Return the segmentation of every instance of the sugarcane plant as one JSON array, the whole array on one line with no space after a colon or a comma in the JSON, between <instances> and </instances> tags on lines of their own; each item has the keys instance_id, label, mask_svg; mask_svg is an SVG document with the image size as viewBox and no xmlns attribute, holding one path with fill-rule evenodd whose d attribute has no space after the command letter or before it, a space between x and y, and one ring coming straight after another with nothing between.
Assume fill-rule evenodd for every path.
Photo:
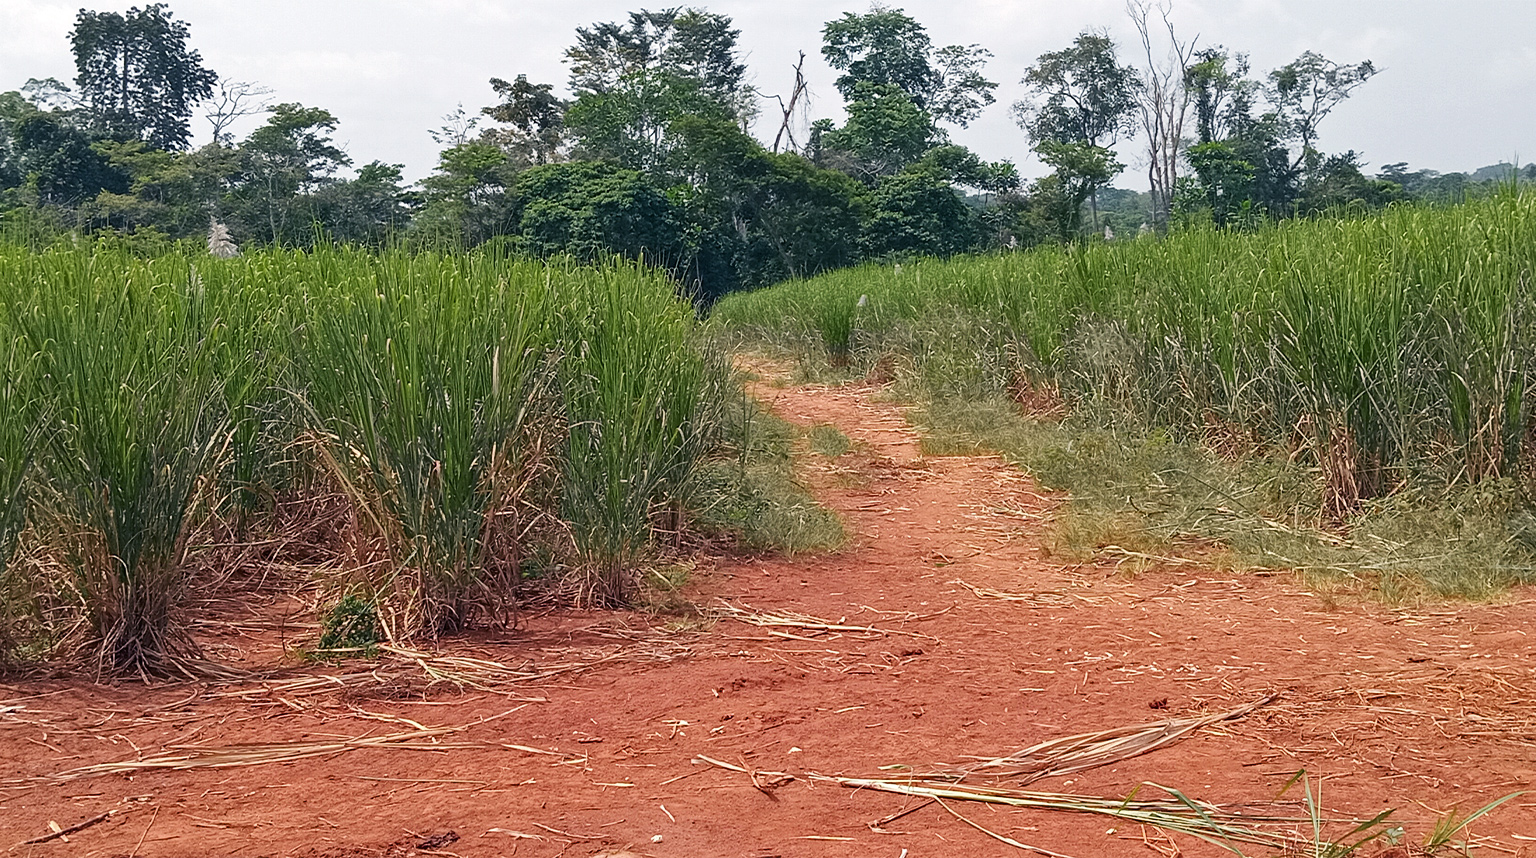
<instances>
[{"instance_id":1,"label":"sugarcane plant","mask_svg":"<svg viewBox=\"0 0 1536 858\"><path fill-rule=\"evenodd\" d=\"M208 478L227 449L230 422L220 400L212 353L225 332L193 268L184 259L168 258L149 265L106 251L91 254L49 253L24 261L8 296L10 315L37 357L27 395L48 413L38 484L39 527L70 573L63 587L80 607L79 643L89 648L99 672L156 675L199 673L204 667L178 613L188 588L183 556L193 511Z\"/></svg>"}]
</instances>

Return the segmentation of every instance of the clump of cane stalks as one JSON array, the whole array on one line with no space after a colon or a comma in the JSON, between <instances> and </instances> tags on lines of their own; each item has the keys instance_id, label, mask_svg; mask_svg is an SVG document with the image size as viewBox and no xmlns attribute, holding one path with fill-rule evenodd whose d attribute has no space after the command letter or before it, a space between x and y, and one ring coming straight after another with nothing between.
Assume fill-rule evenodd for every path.
<instances>
[{"instance_id":1,"label":"clump of cane stalks","mask_svg":"<svg viewBox=\"0 0 1536 858\"><path fill-rule=\"evenodd\" d=\"M182 561L194 507L207 477L228 448L230 422L220 399L212 354L224 330L194 269L174 257L146 266L112 255L50 253L20 260L7 271L10 320L37 358L27 389L30 405L46 412L45 447L36 483L38 528L69 576L55 584L80 607L79 643L87 645L100 672L158 675L188 672L198 653L175 619L187 585Z\"/></svg>"},{"instance_id":2,"label":"clump of cane stalks","mask_svg":"<svg viewBox=\"0 0 1536 858\"><path fill-rule=\"evenodd\" d=\"M0 246L0 345L9 344L0 399L0 558L18 538L24 563L0 568L1 635L26 635L30 652L78 650L103 674L204 674L210 670L187 631L199 546L280 544L284 498L313 491L338 500L313 505L347 544L328 548L321 603L352 593L376 609L381 640L400 642L510 621L533 564L542 583L604 606L624 602L663 531L674 540L687 516L696 465L717 442L718 405L726 376L696 335L692 310L663 275L630 263L537 263L487 251L470 254L261 251L217 260L189 250L148 260L106 244L42 251Z\"/></svg>"}]
</instances>

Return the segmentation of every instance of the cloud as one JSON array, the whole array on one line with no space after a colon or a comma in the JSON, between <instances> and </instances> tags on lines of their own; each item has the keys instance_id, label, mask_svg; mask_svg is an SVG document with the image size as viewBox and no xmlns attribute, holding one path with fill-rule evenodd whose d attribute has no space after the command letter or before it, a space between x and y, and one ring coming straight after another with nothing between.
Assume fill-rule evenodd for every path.
<instances>
[{"instance_id":1,"label":"cloud","mask_svg":"<svg viewBox=\"0 0 1536 858\"><path fill-rule=\"evenodd\" d=\"M1492 54L1482 67L1482 77L1487 85L1505 89L1524 89L1536 81L1536 47L1525 46L1517 48L1500 50Z\"/></svg>"},{"instance_id":2,"label":"cloud","mask_svg":"<svg viewBox=\"0 0 1536 858\"><path fill-rule=\"evenodd\" d=\"M72 27L77 8L65 4L28 2L12 2L8 0L0 6L0 91L15 89L29 78L54 76L66 80L73 78L74 70L66 35Z\"/></svg>"}]
</instances>

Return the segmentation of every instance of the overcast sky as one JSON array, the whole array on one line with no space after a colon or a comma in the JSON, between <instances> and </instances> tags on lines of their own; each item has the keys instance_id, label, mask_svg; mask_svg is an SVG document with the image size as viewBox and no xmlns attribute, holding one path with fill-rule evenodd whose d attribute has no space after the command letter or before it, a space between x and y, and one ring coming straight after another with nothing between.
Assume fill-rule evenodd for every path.
<instances>
[{"instance_id":1,"label":"overcast sky","mask_svg":"<svg viewBox=\"0 0 1536 858\"><path fill-rule=\"evenodd\" d=\"M487 78L523 75L565 91L566 70L560 59L577 26L621 18L638 5L614 0L367 0L170 0L171 13L191 25L191 45L222 78L257 82L274 89L274 99L327 108L341 120L337 137L358 164L376 160L404 164L407 178L418 179L432 171L438 147L427 133L461 102L472 112L493 101ZM1358 150L1373 169L1397 161L1441 171L1468 170L1505 160L1536 158L1536 1L1509 0L1174 0L1173 19L1181 36L1249 53L1255 72L1271 69L1310 49L1343 63L1371 59L1382 71L1323 123L1320 144L1325 151ZM1023 94L1019 78L1039 54L1067 46L1083 28L1105 28L1120 44L1122 61L1134 59L1135 37L1121 0L912 0L894 3L926 26L935 45L979 43L995 54L986 74L1000 83L997 103L953 138L988 159L1013 159L1027 177L1042 174L1007 107ZM815 116L841 117L840 99L819 53L821 25L846 11L865 12L869 4L803 0L735 1L709 4L707 9L733 17L750 77L763 94L789 93L796 52L805 50ZM55 77L71 83L75 73L66 38L82 0L0 0L0 90L19 88L29 77ZM1129 168L1116 184L1144 188L1138 143L1117 147ZM778 126L770 102L755 131L769 140ZM124 11L129 3L97 2L90 9ZM200 142L208 137L206 121L195 119ZM658 9L678 0L645 3Z\"/></svg>"}]
</instances>

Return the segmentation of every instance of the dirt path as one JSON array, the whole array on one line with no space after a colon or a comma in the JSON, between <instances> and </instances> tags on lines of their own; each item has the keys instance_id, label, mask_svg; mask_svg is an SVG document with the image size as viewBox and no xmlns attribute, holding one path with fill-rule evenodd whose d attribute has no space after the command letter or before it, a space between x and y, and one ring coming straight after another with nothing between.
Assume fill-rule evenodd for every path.
<instances>
[{"instance_id":1,"label":"dirt path","mask_svg":"<svg viewBox=\"0 0 1536 858\"><path fill-rule=\"evenodd\" d=\"M514 637L455 642L453 653L537 666L614 655L610 663L518 687L519 700L481 690L402 697L250 691L249 698L220 699L191 686L99 688L78 683L0 684L0 783L184 748L405 737L324 757L238 768L142 772L0 788L0 848L113 810L112 816L63 840L13 848L15 855L592 855L625 847L646 856L966 856L1022 854L928 806L873 831L870 824L909 805L899 796L798 782L759 792L746 777L695 761L699 754L760 770L864 774L897 764L924 767L1005 753L1056 736L1232 707L1278 691L1280 700L1252 715L1143 757L1035 785L1039 789L1116 797L1149 780L1219 803L1270 799L1299 768L1324 779L1327 810L1367 816L1393 806L1415 840L1435 816L1536 784L1536 643L1529 637L1536 601L1525 591L1504 604L1403 612L1373 606L1329 608L1286 578L1233 577L1173 563L1130 576L1112 564L1066 567L1044 554L1042 535L1058 502L993 457L923 458L901 412L864 388L807 387L760 391L778 413L799 424L833 423L858 443L838 459L817 458L807 478L855 536L834 556L726 560L698 574L693 597L889 630L888 634L771 629L725 620L702 632L649 630L645 616L556 615L533 618ZM1167 838L1090 817L970 806L964 812L993 831L1069 856L1174 854ZM1536 856L1536 793L1473 825L1483 854ZM231 628L220 652L255 663L277 659L271 634ZM413 730L439 725L465 727L455 733L412 737ZM1212 851L1185 838L1184 855Z\"/></svg>"}]
</instances>

